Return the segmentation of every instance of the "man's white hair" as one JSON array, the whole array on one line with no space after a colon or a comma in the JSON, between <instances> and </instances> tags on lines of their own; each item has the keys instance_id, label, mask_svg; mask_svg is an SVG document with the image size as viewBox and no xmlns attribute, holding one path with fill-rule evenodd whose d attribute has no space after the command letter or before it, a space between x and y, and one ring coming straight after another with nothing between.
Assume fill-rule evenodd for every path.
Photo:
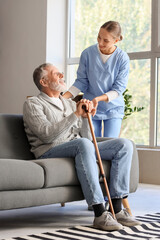
<instances>
[{"instance_id":1,"label":"man's white hair","mask_svg":"<svg viewBox=\"0 0 160 240\"><path fill-rule=\"evenodd\" d=\"M45 63L41 65L34 70L33 74L33 78L34 82L39 90L41 91L42 85L40 83L40 79L45 78L47 79L48 71L46 69L47 67L52 66L54 66L50 63Z\"/></svg>"},{"instance_id":2,"label":"man's white hair","mask_svg":"<svg viewBox=\"0 0 160 240\"><path fill-rule=\"evenodd\" d=\"M43 78L47 79L48 71L47 72L46 68L53 65L49 63L47 63L45 67L43 67L45 66L41 67L42 73L41 74L41 78Z\"/></svg>"}]
</instances>

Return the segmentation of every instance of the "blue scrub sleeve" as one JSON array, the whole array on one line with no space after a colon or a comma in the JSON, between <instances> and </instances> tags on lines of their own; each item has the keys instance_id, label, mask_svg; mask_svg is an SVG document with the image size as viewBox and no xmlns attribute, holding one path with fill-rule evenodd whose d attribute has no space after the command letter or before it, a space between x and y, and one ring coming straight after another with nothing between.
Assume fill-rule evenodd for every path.
<instances>
[{"instance_id":1,"label":"blue scrub sleeve","mask_svg":"<svg viewBox=\"0 0 160 240\"><path fill-rule=\"evenodd\" d=\"M84 55L82 52L80 59L79 68L78 66L77 74L77 78L74 83L73 86L74 86L82 91L83 93L87 91L88 89L89 82L88 80L86 68L87 67L86 64L86 60Z\"/></svg>"},{"instance_id":2,"label":"blue scrub sleeve","mask_svg":"<svg viewBox=\"0 0 160 240\"><path fill-rule=\"evenodd\" d=\"M121 63L118 74L116 78L112 87L112 91L113 90L117 91L119 95L122 95L125 90L127 86L129 74L129 58L127 54L127 57L121 61Z\"/></svg>"}]
</instances>

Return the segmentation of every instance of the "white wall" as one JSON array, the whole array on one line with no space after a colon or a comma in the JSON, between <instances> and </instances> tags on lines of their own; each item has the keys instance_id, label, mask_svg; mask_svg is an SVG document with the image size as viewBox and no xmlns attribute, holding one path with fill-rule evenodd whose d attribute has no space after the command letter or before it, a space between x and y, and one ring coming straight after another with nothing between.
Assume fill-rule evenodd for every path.
<instances>
[{"instance_id":1,"label":"white wall","mask_svg":"<svg viewBox=\"0 0 160 240\"><path fill-rule=\"evenodd\" d=\"M22 109L23 103L27 95L32 95L37 94L37 90L33 83L32 77L32 73L35 67L41 63L45 62L46 56L46 24L47 4L47 0L0 0L0 113L15 113L17 114L22 113Z\"/></svg>"},{"instance_id":2,"label":"white wall","mask_svg":"<svg viewBox=\"0 0 160 240\"><path fill-rule=\"evenodd\" d=\"M40 64L46 62L46 43L47 21L47 0L0 0L0 113L22 113L22 106L26 96L31 95L37 94L38 92L37 88L33 85L32 74L34 69ZM55 2L54 0L51 1Z\"/></svg>"},{"instance_id":3,"label":"white wall","mask_svg":"<svg viewBox=\"0 0 160 240\"><path fill-rule=\"evenodd\" d=\"M47 57L46 55L47 62L51 62L53 64L57 66L57 67L60 71L65 73L66 53L66 48L67 32L66 28L67 14L67 1L65 0L48 0L47 9Z\"/></svg>"},{"instance_id":4,"label":"white wall","mask_svg":"<svg viewBox=\"0 0 160 240\"><path fill-rule=\"evenodd\" d=\"M140 176L139 181L141 183L155 184L160 185L160 154L159 149L138 149L139 163Z\"/></svg>"},{"instance_id":5,"label":"white wall","mask_svg":"<svg viewBox=\"0 0 160 240\"><path fill-rule=\"evenodd\" d=\"M66 19L66 0L0 0L0 113L11 113L21 114L23 103L28 95L37 95L38 91L32 80L32 73L37 66L45 62L51 62L57 66L64 73L65 67L66 25L65 27Z\"/></svg>"}]
</instances>

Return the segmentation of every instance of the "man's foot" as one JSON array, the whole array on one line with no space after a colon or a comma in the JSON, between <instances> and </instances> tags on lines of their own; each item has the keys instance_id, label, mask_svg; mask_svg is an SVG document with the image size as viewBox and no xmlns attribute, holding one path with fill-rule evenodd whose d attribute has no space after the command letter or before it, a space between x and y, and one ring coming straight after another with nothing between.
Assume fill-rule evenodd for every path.
<instances>
[{"instance_id":1,"label":"man's foot","mask_svg":"<svg viewBox=\"0 0 160 240\"><path fill-rule=\"evenodd\" d=\"M128 213L126 209L124 209L119 212L120 213L115 214L117 221L124 226L132 226L141 225L141 222L136 220L135 218Z\"/></svg>"},{"instance_id":2,"label":"man's foot","mask_svg":"<svg viewBox=\"0 0 160 240\"><path fill-rule=\"evenodd\" d=\"M106 211L99 217L95 217L93 224L94 227L99 229L104 230L110 231L119 230L123 228L122 225L115 220L110 212Z\"/></svg>"}]
</instances>

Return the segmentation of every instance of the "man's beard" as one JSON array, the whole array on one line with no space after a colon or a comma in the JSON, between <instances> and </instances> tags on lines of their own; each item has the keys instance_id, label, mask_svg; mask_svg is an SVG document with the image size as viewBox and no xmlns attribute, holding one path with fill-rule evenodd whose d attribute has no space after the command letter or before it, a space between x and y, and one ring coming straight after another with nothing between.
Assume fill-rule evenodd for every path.
<instances>
[{"instance_id":1,"label":"man's beard","mask_svg":"<svg viewBox=\"0 0 160 240\"><path fill-rule=\"evenodd\" d=\"M64 80L63 82L63 86L61 83L62 81L60 80L59 79L59 84L54 82L51 82L50 84L50 88L56 91L62 92L66 91L67 88L65 82L64 84Z\"/></svg>"}]
</instances>

